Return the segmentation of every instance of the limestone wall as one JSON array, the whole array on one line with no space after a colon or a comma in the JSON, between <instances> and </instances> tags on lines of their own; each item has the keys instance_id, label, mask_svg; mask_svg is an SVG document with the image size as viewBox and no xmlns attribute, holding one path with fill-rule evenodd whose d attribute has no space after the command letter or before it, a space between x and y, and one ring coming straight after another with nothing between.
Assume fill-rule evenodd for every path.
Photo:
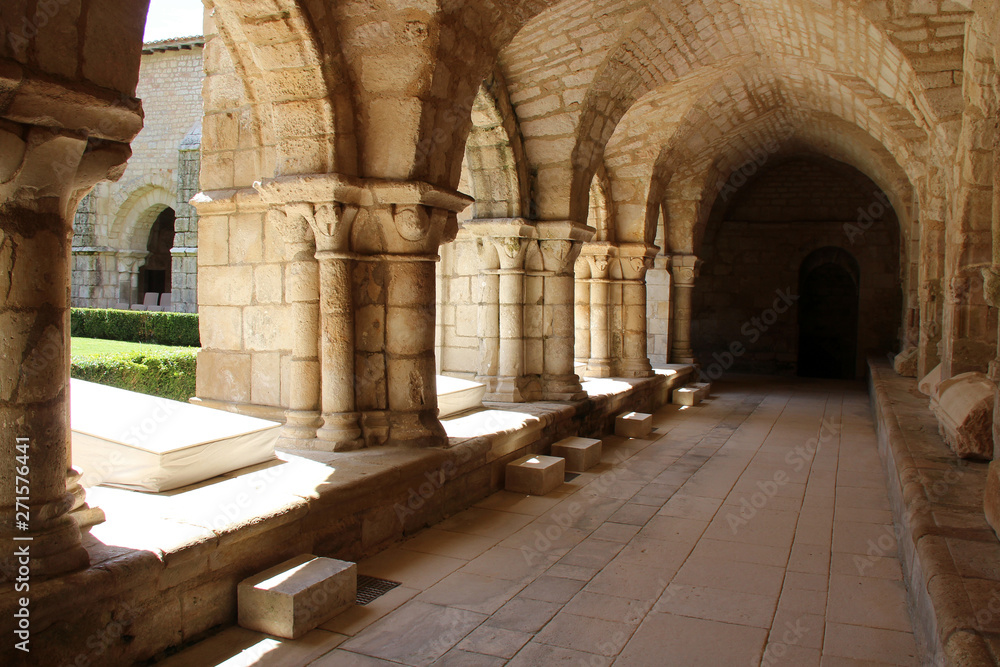
<instances>
[{"instance_id":1,"label":"limestone wall","mask_svg":"<svg viewBox=\"0 0 1000 667\"><path fill-rule=\"evenodd\" d=\"M136 96L143 100L144 128L132 144L132 156L122 177L118 182L99 183L79 208L74 230L73 306L113 307L120 302L141 302L136 283L139 268L143 265L149 233L157 214L167 207L173 208L179 219L173 276L175 310L194 312L197 306L196 286L197 216L186 203L197 190L201 119L203 114L202 93L203 71L202 38L173 40L145 45L142 56Z\"/></svg>"}]
</instances>

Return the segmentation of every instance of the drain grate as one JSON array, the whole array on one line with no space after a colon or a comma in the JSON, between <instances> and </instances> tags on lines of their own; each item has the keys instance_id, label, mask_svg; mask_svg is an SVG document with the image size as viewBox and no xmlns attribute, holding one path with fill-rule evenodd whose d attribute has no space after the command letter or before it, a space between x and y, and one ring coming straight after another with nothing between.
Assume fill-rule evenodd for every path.
<instances>
[{"instance_id":1,"label":"drain grate","mask_svg":"<svg viewBox=\"0 0 1000 667\"><path fill-rule=\"evenodd\" d=\"M357 580L357 587L356 604L362 606L366 605L398 586L401 582L396 582L364 575L358 575Z\"/></svg>"},{"instance_id":2,"label":"drain grate","mask_svg":"<svg viewBox=\"0 0 1000 667\"><path fill-rule=\"evenodd\" d=\"M568 482L573 480L579 477L579 473L564 473L564 482Z\"/></svg>"}]
</instances>

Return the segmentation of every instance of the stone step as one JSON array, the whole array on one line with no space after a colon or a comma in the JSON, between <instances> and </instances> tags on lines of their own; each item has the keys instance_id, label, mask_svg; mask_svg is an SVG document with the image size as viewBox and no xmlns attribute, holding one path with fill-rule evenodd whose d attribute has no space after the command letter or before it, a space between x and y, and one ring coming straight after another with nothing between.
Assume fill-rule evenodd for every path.
<instances>
[{"instance_id":1,"label":"stone step","mask_svg":"<svg viewBox=\"0 0 1000 667\"><path fill-rule=\"evenodd\" d=\"M602 451L602 440L577 437L569 437L553 444L551 452L553 456L565 458L565 471L570 472L584 472L600 462Z\"/></svg>"},{"instance_id":2,"label":"stone step","mask_svg":"<svg viewBox=\"0 0 1000 667\"><path fill-rule=\"evenodd\" d=\"M244 628L288 639L296 639L354 605L357 592L357 569L355 563L303 554L246 579L238 585L238 623Z\"/></svg>"},{"instance_id":3,"label":"stone step","mask_svg":"<svg viewBox=\"0 0 1000 667\"><path fill-rule=\"evenodd\" d=\"M508 463L506 467L505 488L510 492L544 496L551 492L564 483L565 471L565 459L559 457L542 455L528 455Z\"/></svg>"},{"instance_id":4,"label":"stone step","mask_svg":"<svg viewBox=\"0 0 1000 667\"><path fill-rule=\"evenodd\" d=\"M701 383L692 383L688 386L695 388L699 395L699 398L702 400L709 398L711 391L711 383L707 382Z\"/></svg>"},{"instance_id":5,"label":"stone step","mask_svg":"<svg viewBox=\"0 0 1000 667\"><path fill-rule=\"evenodd\" d=\"M615 434L621 437L644 439L648 437L652 429L652 415L644 413L634 412L629 412L617 416L615 426Z\"/></svg>"}]
</instances>

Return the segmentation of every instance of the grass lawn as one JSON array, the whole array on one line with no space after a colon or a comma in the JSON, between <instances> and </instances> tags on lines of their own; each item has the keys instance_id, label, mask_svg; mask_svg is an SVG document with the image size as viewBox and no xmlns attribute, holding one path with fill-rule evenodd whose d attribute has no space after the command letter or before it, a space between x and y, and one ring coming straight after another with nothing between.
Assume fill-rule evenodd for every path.
<instances>
[{"instance_id":1,"label":"grass lawn","mask_svg":"<svg viewBox=\"0 0 1000 667\"><path fill-rule=\"evenodd\" d=\"M99 339L72 337L71 342L71 358L91 357L106 354L179 351L197 349L186 347L178 347Z\"/></svg>"}]
</instances>

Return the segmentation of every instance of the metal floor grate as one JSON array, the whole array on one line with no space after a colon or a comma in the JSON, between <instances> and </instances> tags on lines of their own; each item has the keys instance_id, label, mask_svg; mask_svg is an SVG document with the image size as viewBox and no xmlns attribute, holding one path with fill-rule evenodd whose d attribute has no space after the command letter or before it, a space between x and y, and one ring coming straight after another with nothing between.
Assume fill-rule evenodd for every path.
<instances>
[{"instance_id":1,"label":"metal floor grate","mask_svg":"<svg viewBox=\"0 0 1000 667\"><path fill-rule=\"evenodd\" d=\"M568 482L573 480L577 478L579 475L579 473L564 473L564 482Z\"/></svg>"},{"instance_id":2,"label":"metal floor grate","mask_svg":"<svg viewBox=\"0 0 1000 667\"><path fill-rule=\"evenodd\" d=\"M366 605L383 595L401 584L397 582L377 578L365 575L358 575L357 580L357 585L356 604L362 606Z\"/></svg>"}]
</instances>

